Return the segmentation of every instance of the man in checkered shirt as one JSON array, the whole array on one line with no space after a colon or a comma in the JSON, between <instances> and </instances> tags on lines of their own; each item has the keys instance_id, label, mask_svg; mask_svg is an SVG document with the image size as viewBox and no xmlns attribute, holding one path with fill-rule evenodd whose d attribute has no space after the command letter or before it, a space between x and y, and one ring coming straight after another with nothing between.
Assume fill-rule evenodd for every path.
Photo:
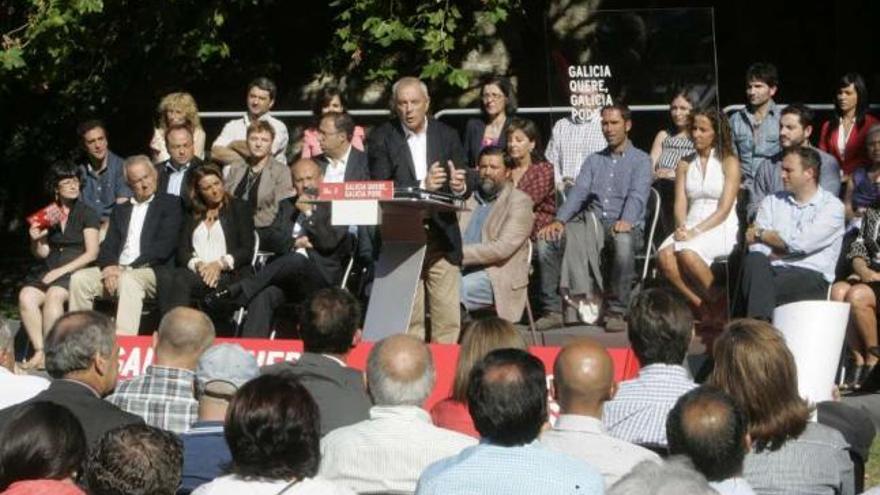
<instances>
[{"instance_id":1,"label":"man in checkered shirt","mask_svg":"<svg viewBox=\"0 0 880 495\"><path fill-rule=\"evenodd\" d=\"M166 314L162 319L158 330L153 336L154 362L146 370L145 374L118 385L115 392L105 399L124 410L142 417L147 424L177 433L185 432L198 417L198 403L194 396L195 369L200 356L213 342L215 334L213 323L204 313L187 307L178 307Z\"/></svg>"}]
</instances>

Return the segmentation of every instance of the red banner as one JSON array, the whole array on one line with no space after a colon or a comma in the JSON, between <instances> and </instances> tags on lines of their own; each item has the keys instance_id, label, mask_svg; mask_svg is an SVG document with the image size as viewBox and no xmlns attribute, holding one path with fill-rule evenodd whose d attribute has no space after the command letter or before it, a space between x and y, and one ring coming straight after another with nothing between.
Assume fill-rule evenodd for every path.
<instances>
[{"instance_id":1,"label":"red banner","mask_svg":"<svg viewBox=\"0 0 880 495\"><path fill-rule=\"evenodd\" d=\"M394 186L393 181L348 181L340 183L321 183L318 200L388 200L393 199L394 193Z\"/></svg>"},{"instance_id":2,"label":"red banner","mask_svg":"<svg viewBox=\"0 0 880 495\"><path fill-rule=\"evenodd\" d=\"M301 340L281 340L217 338L216 343L227 342L237 343L254 354L259 365L262 366L283 361L296 361L302 353L303 345ZM143 373L153 360L152 338L148 336L119 336L118 341L120 348L120 379L129 379ZM436 372L436 382L434 390L424 407L429 408L435 403L450 395L459 351L459 345L431 344ZM631 378L637 374L639 367L637 359L629 348L610 348L608 350L614 362L616 382ZM552 376L553 364L560 347L530 347L530 352L542 360L548 373L548 386ZM372 343L364 342L353 349L347 360L349 365L360 370L364 369Z\"/></svg>"}]
</instances>

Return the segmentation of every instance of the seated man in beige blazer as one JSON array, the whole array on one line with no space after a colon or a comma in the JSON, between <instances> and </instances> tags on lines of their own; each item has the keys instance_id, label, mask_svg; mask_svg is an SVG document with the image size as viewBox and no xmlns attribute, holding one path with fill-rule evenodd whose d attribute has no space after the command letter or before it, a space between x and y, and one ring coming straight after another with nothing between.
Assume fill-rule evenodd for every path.
<instances>
[{"instance_id":1,"label":"seated man in beige blazer","mask_svg":"<svg viewBox=\"0 0 880 495\"><path fill-rule=\"evenodd\" d=\"M479 186L467 203L467 210L460 214L459 221L463 242L463 258L461 292L461 303L468 312L493 306L499 316L510 321L519 321L526 303L529 270L528 243L534 220L532 201L528 195L514 187L511 177L511 162L507 161L501 148L490 146L482 150L478 160Z\"/></svg>"}]
</instances>

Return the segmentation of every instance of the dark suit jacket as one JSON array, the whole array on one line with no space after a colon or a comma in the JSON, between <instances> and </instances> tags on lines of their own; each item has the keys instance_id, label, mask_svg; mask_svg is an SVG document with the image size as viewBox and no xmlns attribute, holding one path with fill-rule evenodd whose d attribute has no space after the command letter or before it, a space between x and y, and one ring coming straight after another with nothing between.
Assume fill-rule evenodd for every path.
<instances>
[{"instance_id":1,"label":"dark suit jacket","mask_svg":"<svg viewBox=\"0 0 880 495\"><path fill-rule=\"evenodd\" d=\"M344 179L346 182L351 181L363 181L370 180L370 173L367 153L352 147L351 148L345 170ZM324 153L314 158L321 167L322 173L324 173L329 162L329 158Z\"/></svg>"},{"instance_id":2,"label":"dark suit jacket","mask_svg":"<svg viewBox=\"0 0 880 495\"><path fill-rule=\"evenodd\" d=\"M367 146L372 180L393 180L396 187L420 187L416 176L413 162L401 122L396 119L381 125L370 133ZM451 160L456 168L466 168L466 158L458 134L450 127L429 117L427 131L427 165L437 162L444 165ZM444 253L446 258L453 264L460 265L462 257L461 248L462 240L455 212L433 214L428 226L433 232L429 233L430 242L437 243L434 247ZM448 179L441 191L451 192ZM470 194L470 188L465 198Z\"/></svg>"},{"instance_id":3,"label":"dark suit jacket","mask_svg":"<svg viewBox=\"0 0 880 495\"><path fill-rule=\"evenodd\" d=\"M140 256L129 266L136 267L154 267L172 264L183 218L180 201L177 197L158 191L148 207L140 237ZM118 205L112 211L106 236L100 247L97 263L100 268L118 264L127 237L133 206L130 202Z\"/></svg>"},{"instance_id":4,"label":"dark suit jacket","mask_svg":"<svg viewBox=\"0 0 880 495\"><path fill-rule=\"evenodd\" d=\"M144 422L142 418L124 411L112 404L96 396L90 387L85 385L66 380L54 380L47 389L21 404L15 405L0 411L0 430L10 420L16 409L22 405L40 401L54 403L68 408L79 421L83 427L89 447L93 447L105 432L114 428L129 424L140 424Z\"/></svg>"},{"instance_id":5,"label":"dark suit jacket","mask_svg":"<svg viewBox=\"0 0 880 495\"><path fill-rule=\"evenodd\" d=\"M464 136L464 147L467 154L467 165L475 169L477 165L477 160L482 149L482 142L486 127L485 121L481 118L476 118L467 120ZM503 125L498 141L497 146L506 149L507 139L507 132L511 119L508 115Z\"/></svg>"},{"instance_id":6,"label":"dark suit jacket","mask_svg":"<svg viewBox=\"0 0 880 495\"><path fill-rule=\"evenodd\" d=\"M200 158L194 156L190 162L190 166L185 173L180 192L180 198L186 211L191 211L191 199L189 195L189 190L191 178L191 173L197 168L201 167L205 163ZM158 182L158 191L163 192L167 192L167 188L169 179L169 173L167 169L170 160L165 161L157 164Z\"/></svg>"},{"instance_id":7,"label":"dark suit jacket","mask_svg":"<svg viewBox=\"0 0 880 495\"><path fill-rule=\"evenodd\" d=\"M233 256L235 271L250 266L253 258L255 243L253 216L251 209L248 204L238 198L230 198L230 202L220 211L219 218L225 238L227 253ZM185 267L194 254L192 239L193 233L200 222L192 215L187 215L178 244L177 257L178 265Z\"/></svg>"},{"instance_id":8,"label":"dark suit jacket","mask_svg":"<svg viewBox=\"0 0 880 495\"><path fill-rule=\"evenodd\" d=\"M297 377L302 384L309 392L319 407L322 436L337 428L350 425L368 419L371 402L366 392L361 371L348 367L344 367L334 360L320 354L304 352L296 363L284 362L264 367L261 373L279 375L290 374Z\"/></svg>"},{"instance_id":9,"label":"dark suit jacket","mask_svg":"<svg viewBox=\"0 0 880 495\"><path fill-rule=\"evenodd\" d=\"M303 218L301 222L305 234L314 247L307 250L309 259L313 261L327 284L337 286L341 280L345 267L352 252L352 239L346 226L335 226L331 225L330 209L328 205L317 205L311 217ZM301 212L295 208L296 198L289 198L279 202L279 210L270 232L265 234L262 238L267 245L261 245L261 249L279 254L289 252L293 247L294 239L292 235L294 223L301 218Z\"/></svg>"}]
</instances>

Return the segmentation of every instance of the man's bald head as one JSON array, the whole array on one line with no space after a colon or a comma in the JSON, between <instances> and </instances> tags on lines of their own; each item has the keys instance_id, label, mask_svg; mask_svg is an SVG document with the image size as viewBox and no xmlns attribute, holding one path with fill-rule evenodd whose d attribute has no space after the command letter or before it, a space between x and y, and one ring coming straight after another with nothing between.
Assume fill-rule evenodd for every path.
<instances>
[{"instance_id":1,"label":"man's bald head","mask_svg":"<svg viewBox=\"0 0 880 495\"><path fill-rule=\"evenodd\" d=\"M434 386L435 373L432 355L427 345L419 339L406 335L395 335L378 342L371 351L367 363L367 385L375 405L402 405L421 406L430 394Z\"/></svg>"},{"instance_id":2,"label":"man's bald head","mask_svg":"<svg viewBox=\"0 0 880 495\"><path fill-rule=\"evenodd\" d=\"M585 414L598 408L613 395L614 379L613 361L605 348L596 341L589 339L581 339L566 345L557 357L554 366L554 381L557 400L560 404L563 413L572 413Z\"/></svg>"},{"instance_id":3,"label":"man's bald head","mask_svg":"<svg viewBox=\"0 0 880 495\"><path fill-rule=\"evenodd\" d=\"M703 386L695 389L682 396L670 412L666 426L670 455L687 455L702 474L710 481L720 481L740 474L748 444L746 438L748 421L742 409L738 407L731 397L717 389Z\"/></svg>"},{"instance_id":4,"label":"man's bald head","mask_svg":"<svg viewBox=\"0 0 880 495\"><path fill-rule=\"evenodd\" d=\"M298 160L291 165L290 169L292 182L298 196L305 195L314 197L317 196L320 185L323 180L323 173L319 164L315 160L304 158Z\"/></svg>"},{"instance_id":5,"label":"man's bald head","mask_svg":"<svg viewBox=\"0 0 880 495\"><path fill-rule=\"evenodd\" d=\"M184 368L194 368L200 356L213 342L215 335L214 325L208 316L203 312L187 307L178 307L165 314L160 323L156 337L156 363L163 365L171 365Z\"/></svg>"}]
</instances>

